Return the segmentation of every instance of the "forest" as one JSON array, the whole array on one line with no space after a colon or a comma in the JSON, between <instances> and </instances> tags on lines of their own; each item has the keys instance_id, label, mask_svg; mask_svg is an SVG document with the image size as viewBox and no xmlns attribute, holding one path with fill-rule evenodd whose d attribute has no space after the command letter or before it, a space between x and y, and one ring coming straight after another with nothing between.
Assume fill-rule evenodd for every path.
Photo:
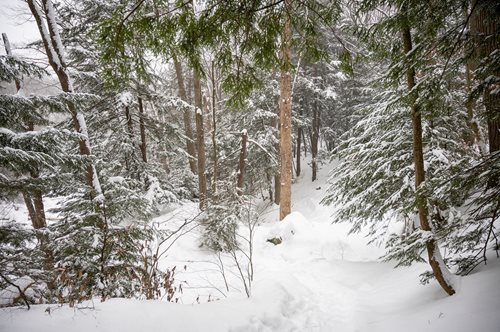
<instances>
[{"instance_id":1,"label":"forest","mask_svg":"<svg viewBox=\"0 0 500 332\"><path fill-rule=\"evenodd\" d=\"M31 27L37 34L28 42L2 32L3 45L0 57L0 331L65 331L70 323L76 331L397 331L498 331L500 324L499 254L500 214L500 3L493 0L226 0L8 0L23 22L17 29Z\"/></svg>"}]
</instances>

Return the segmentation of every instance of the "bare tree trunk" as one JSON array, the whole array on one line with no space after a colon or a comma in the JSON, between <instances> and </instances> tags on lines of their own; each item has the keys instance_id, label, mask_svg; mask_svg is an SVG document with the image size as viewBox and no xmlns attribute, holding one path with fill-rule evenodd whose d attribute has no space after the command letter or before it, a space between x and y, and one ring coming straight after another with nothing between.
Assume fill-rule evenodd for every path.
<instances>
[{"instance_id":1,"label":"bare tree trunk","mask_svg":"<svg viewBox=\"0 0 500 332\"><path fill-rule=\"evenodd\" d=\"M275 204L279 205L280 199L280 179L279 168L278 170L274 176L274 200L271 199L272 202L273 200ZM272 128L277 128L278 136L280 132L280 126L279 121L278 121L274 118L273 117L271 124ZM280 145L278 141L278 143L275 147L279 155L280 148ZM279 116L279 107L277 110Z\"/></svg>"},{"instance_id":2,"label":"bare tree trunk","mask_svg":"<svg viewBox=\"0 0 500 332\"><path fill-rule=\"evenodd\" d=\"M318 149L319 137L320 119L319 110L315 101L313 109L312 134L311 137L311 148L312 160L311 164L312 168L312 181L315 181L317 178L317 174L318 168L317 161Z\"/></svg>"},{"instance_id":3,"label":"bare tree trunk","mask_svg":"<svg viewBox=\"0 0 500 332\"><path fill-rule=\"evenodd\" d=\"M196 161L196 150L194 141L192 128L191 121L191 116L190 111L187 109L183 111L183 119L186 138L186 144L187 150L189 157L189 163L192 174L197 174ZM176 74L179 92L179 96L183 101L188 102L184 81L182 70L182 65L180 61L179 62L175 56L174 59L174 63Z\"/></svg>"},{"instance_id":4,"label":"bare tree trunk","mask_svg":"<svg viewBox=\"0 0 500 332\"><path fill-rule=\"evenodd\" d=\"M200 201L199 206L202 211L206 208L207 191L205 169L205 153L204 132L203 109L202 99L201 84L199 75L194 69L193 74L193 80L195 100L196 114L196 138L197 154L198 177L199 197Z\"/></svg>"},{"instance_id":5,"label":"bare tree trunk","mask_svg":"<svg viewBox=\"0 0 500 332\"><path fill-rule=\"evenodd\" d=\"M500 15L498 15L498 4L495 5L494 1L484 0L475 0L472 5L472 10L470 28L474 41L475 52L474 56L476 61L480 61L500 49ZM498 88L498 84L487 84L483 92L483 99L486 110L486 114L488 126L489 150L490 155L500 150L500 93L493 91ZM500 69L497 65L494 70L486 73L485 77L480 78L484 80L490 76L500 77Z\"/></svg>"},{"instance_id":6,"label":"bare tree trunk","mask_svg":"<svg viewBox=\"0 0 500 332\"><path fill-rule=\"evenodd\" d=\"M302 137L303 141L304 153L304 157L307 157L307 150L306 135L304 132L304 130L302 127Z\"/></svg>"},{"instance_id":7,"label":"bare tree trunk","mask_svg":"<svg viewBox=\"0 0 500 332\"><path fill-rule=\"evenodd\" d=\"M298 127L297 132L296 151L296 176L299 177L301 172L301 151L302 131L302 127Z\"/></svg>"},{"instance_id":8,"label":"bare tree trunk","mask_svg":"<svg viewBox=\"0 0 500 332\"><path fill-rule=\"evenodd\" d=\"M24 191L22 193L25 204L27 208L29 217L32 222L33 228L37 223L37 217L35 211L35 210L31 196L28 192Z\"/></svg>"},{"instance_id":9,"label":"bare tree trunk","mask_svg":"<svg viewBox=\"0 0 500 332\"><path fill-rule=\"evenodd\" d=\"M212 83L212 135L213 157L213 168L212 191L215 196L217 192L217 184L219 168L218 167L218 150L216 136L216 132L217 128L216 123L216 93L217 93L216 89L215 66L213 61L211 65Z\"/></svg>"},{"instance_id":10,"label":"bare tree trunk","mask_svg":"<svg viewBox=\"0 0 500 332\"><path fill-rule=\"evenodd\" d=\"M6 53L8 56L12 56L12 52L10 44L8 37L6 33L2 33L3 43L4 41L4 46ZM23 78L16 78L15 81L16 90L18 93L21 89L21 79Z\"/></svg>"},{"instance_id":11,"label":"bare tree trunk","mask_svg":"<svg viewBox=\"0 0 500 332\"><path fill-rule=\"evenodd\" d=\"M27 0L28 5L38 27L47 56L50 65L56 74L63 91L69 93L73 93L73 88L70 76L67 71L63 47L60 37L56 20L56 14L51 0L42 0L42 9L35 0ZM90 143L85 119L82 114L78 112L74 106L70 103L69 107L72 114L73 124L77 132L82 134L86 138L79 140L79 151L82 156L90 156L91 152ZM102 194L100 183L93 163L89 162L86 168L86 176L87 184L94 190L93 197ZM43 20L43 15L46 19L46 26Z\"/></svg>"},{"instance_id":12,"label":"bare tree trunk","mask_svg":"<svg viewBox=\"0 0 500 332\"><path fill-rule=\"evenodd\" d=\"M237 189L238 195L242 195L243 193L244 179L245 171L245 167L247 152L247 133L246 129L244 129L241 134L241 147L239 159L238 175L237 184Z\"/></svg>"},{"instance_id":13,"label":"bare tree trunk","mask_svg":"<svg viewBox=\"0 0 500 332\"><path fill-rule=\"evenodd\" d=\"M415 71L413 67L408 67L406 71L408 90L411 95L412 126L413 128L413 153L415 168L415 187L416 192L425 179L422 134L421 114L417 102L417 94L413 90L416 84L415 79ZM435 240L432 238L426 241L426 248L428 253L429 261L436 279L447 294L452 295L456 292L445 276L450 274L441 257L438 245ZM432 221L428 220L427 209L427 199L420 194L417 194L417 202L420 225L422 230L428 232L433 232ZM404 26L401 32L405 54L409 54L412 50L412 42L409 26Z\"/></svg>"},{"instance_id":14,"label":"bare tree trunk","mask_svg":"<svg viewBox=\"0 0 500 332\"><path fill-rule=\"evenodd\" d=\"M141 97L138 97L139 119L139 125L141 141L140 147L142 159L143 162L146 163L148 162L147 155L147 147L146 136L144 120L144 111L143 102Z\"/></svg>"},{"instance_id":15,"label":"bare tree trunk","mask_svg":"<svg viewBox=\"0 0 500 332\"><path fill-rule=\"evenodd\" d=\"M291 60L291 25L290 20L291 0L284 0L284 11L285 19L283 33L283 38L281 48L281 57L283 68L281 72L280 85L280 202L280 220L284 219L291 211L291 191L292 169L292 147L291 132L292 128L291 121L292 114L291 78L290 70Z\"/></svg>"}]
</instances>

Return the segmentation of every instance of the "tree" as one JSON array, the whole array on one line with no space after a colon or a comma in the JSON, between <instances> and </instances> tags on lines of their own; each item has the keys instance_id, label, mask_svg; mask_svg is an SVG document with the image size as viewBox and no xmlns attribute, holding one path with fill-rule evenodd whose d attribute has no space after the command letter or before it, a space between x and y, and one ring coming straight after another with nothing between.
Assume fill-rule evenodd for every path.
<instances>
[{"instance_id":1,"label":"tree","mask_svg":"<svg viewBox=\"0 0 500 332\"><path fill-rule=\"evenodd\" d=\"M196 113L195 117L196 121L196 136L197 158L197 167L199 195L199 204L200 210L204 210L206 207L207 201L207 189L205 169L205 143L203 113L202 94L201 87L201 83L199 73L195 70L193 73L195 108L196 106Z\"/></svg>"},{"instance_id":2,"label":"tree","mask_svg":"<svg viewBox=\"0 0 500 332\"><path fill-rule=\"evenodd\" d=\"M408 67L406 71L408 92L410 95L410 104L412 120L413 140L413 155L415 171L415 186L417 193L417 206L421 229L426 232L432 232L433 230L429 221L428 216L426 198L421 196L418 191L425 179L422 133L422 121L419 107L417 103L418 96L414 89L416 85L415 76L415 71L413 67ZM448 295L453 295L455 292L449 276L450 275L442 259L440 251L435 239L431 238L426 240L426 246L431 267L438 282ZM412 53L413 47L409 25L403 25L401 30L403 46L403 50L406 55ZM403 16L403 23L408 19ZM407 15L404 8L403 15Z\"/></svg>"},{"instance_id":3,"label":"tree","mask_svg":"<svg viewBox=\"0 0 500 332\"><path fill-rule=\"evenodd\" d=\"M42 0L42 8L39 7L38 3L33 0L28 0L28 5L38 27L47 56L50 65L57 76L63 92L69 93L73 93L73 84L68 73L64 51L58 29L55 10L51 0ZM91 150L88 131L85 119L82 113L78 112L73 106L69 106L72 117L75 130L83 135L84 138L80 140L79 144L80 154L83 156L91 156ZM93 196L100 196L102 192L96 170L93 163L89 162L86 171L87 184L94 190ZM45 14L46 24L42 21Z\"/></svg>"},{"instance_id":4,"label":"tree","mask_svg":"<svg viewBox=\"0 0 500 332\"><path fill-rule=\"evenodd\" d=\"M390 235L386 260L396 260L397 265L406 265L416 261L423 261L422 254L425 250L433 272L424 274L422 279L425 283L433 275L450 296L454 291L446 264L457 265L459 274L468 273L491 240L491 217L495 215L497 202L491 200L492 191L485 191L487 199L472 203L485 178L479 175L470 178L471 170L482 169L492 161L481 162L476 148L466 143L471 131L468 120L463 69L464 59L457 46L463 41L460 31L466 25L461 4L454 2L441 3L437 6L419 2L403 3L397 1L385 3L384 14L380 13L382 3L367 1L361 5L362 18L350 29L368 49L370 57L365 58L379 74L371 85L375 95L355 108L362 109L353 116L358 121L335 150L341 162L332 174L331 184L325 203L336 201L339 207L335 220L349 219L353 224L351 232L356 232L368 224L372 241L387 233L388 223L395 219L406 225L402 231ZM437 249L438 245L445 249L446 255L442 259ZM489 213L488 222L475 219ZM409 111L412 116L411 127L408 119ZM488 172L496 173L496 168L491 168Z\"/></svg>"},{"instance_id":5,"label":"tree","mask_svg":"<svg viewBox=\"0 0 500 332\"><path fill-rule=\"evenodd\" d=\"M191 116L190 112L186 109L183 113L183 118L186 138L186 142L187 150L189 157L189 163L192 174L197 174L196 161L196 151L193 136L191 122ZM175 56L173 59L178 86L178 90L179 96L183 101L188 102L187 99L186 91L184 82L184 78L182 70L182 64Z\"/></svg>"},{"instance_id":6,"label":"tree","mask_svg":"<svg viewBox=\"0 0 500 332\"><path fill-rule=\"evenodd\" d=\"M292 36L291 27L291 0L285 0L284 5L284 21L283 34L281 44L281 60L282 64L280 83L280 166L280 199L279 203L280 207L280 220L284 219L291 211L291 191L292 169L292 125L291 121L292 115L291 74L290 70L291 64L291 40Z\"/></svg>"}]
</instances>

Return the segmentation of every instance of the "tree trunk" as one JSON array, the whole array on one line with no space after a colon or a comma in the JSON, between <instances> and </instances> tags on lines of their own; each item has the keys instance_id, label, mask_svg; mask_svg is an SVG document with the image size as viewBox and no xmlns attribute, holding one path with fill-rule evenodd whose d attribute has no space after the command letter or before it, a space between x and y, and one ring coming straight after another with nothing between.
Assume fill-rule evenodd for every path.
<instances>
[{"instance_id":1,"label":"tree trunk","mask_svg":"<svg viewBox=\"0 0 500 332\"><path fill-rule=\"evenodd\" d=\"M275 204L279 205L280 199L280 182L279 167L278 169L274 175L274 199L275 200L271 199ZM277 129L278 137L280 134L280 125L276 118L271 119L271 125L272 127ZM278 142L275 147L278 154L280 150L280 146L279 142ZM279 117L279 108L277 108L277 114Z\"/></svg>"},{"instance_id":2,"label":"tree trunk","mask_svg":"<svg viewBox=\"0 0 500 332\"><path fill-rule=\"evenodd\" d=\"M298 127L297 132L296 151L296 176L299 177L301 172L301 151L302 131L302 127Z\"/></svg>"},{"instance_id":3,"label":"tree trunk","mask_svg":"<svg viewBox=\"0 0 500 332\"><path fill-rule=\"evenodd\" d=\"M63 91L69 93L73 93L73 88L70 76L67 71L63 47L60 37L56 20L56 14L51 0L42 0L43 14L41 9L35 0L28 0L27 2L31 12L35 19L47 56L50 65L56 74ZM74 127L77 132L82 134L85 138L79 141L79 151L82 156L91 156L90 143L85 119L82 114L77 111L73 104L69 104ZM89 162L86 168L86 177L87 183L94 191L92 195L95 196L102 194L100 183L93 162ZM46 26L42 19L44 15L46 19Z\"/></svg>"},{"instance_id":4,"label":"tree trunk","mask_svg":"<svg viewBox=\"0 0 500 332\"><path fill-rule=\"evenodd\" d=\"M133 124L129 106L125 106L125 114L129 139L133 147L132 151L135 151L135 142L133 130ZM133 159L129 150L125 154L125 162L126 170L131 173L131 163Z\"/></svg>"},{"instance_id":5,"label":"tree trunk","mask_svg":"<svg viewBox=\"0 0 500 332\"><path fill-rule=\"evenodd\" d=\"M409 66L406 71L408 90L411 95L410 103L412 117L413 139L413 153L415 168L415 187L416 193L425 179L423 151L421 115L417 102L417 94L413 90L416 84L415 79L415 72L414 68ZM441 257L438 245L435 240L431 239L426 241L426 248L428 253L429 261L436 279L447 294L452 295L456 292L445 276L450 274ZM417 193L417 202L420 225L422 230L428 232L433 232L432 225L427 215L427 198ZM405 54L409 54L412 50L412 42L409 26L402 27L402 36L404 51Z\"/></svg>"},{"instance_id":6,"label":"tree trunk","mask_svg":"<svg viewBox=\"0 0 500 332\"><path fill-rule=\"evenodd\" d=\"M139 119L139 125L141 141L140 147L142 159L143 162L146 163L148 162L147 155L147 149L146 136L144 120L144 111L143 102L141 97L138 97Z\"/></svg>"},{"instance_id":7,"label":"tree trunk","mask_svg":"<svg viewBox=\"0 0 500 332\"><path fill-rule=\"evenodd\" d=\"M291 132L292 128L291 119L292 115L291 110L292 103L291 88L291 76L290 72L291 60L291 24L290 20L291 0L284 0L284 12L285 18L282 43L281 48L281 56L282 66L280 82L280 201L280 220L284 219L291 211L291 191L292 169L292 147Z\"/></svg>"},{"instance_id":8,"label":"tree trunk","mask_svg":"<svg viewBox=\"0 0 500 332\"><path fill-rule=\"evenodd\" d=\"M4 43L4 47L7 55L12 57L12 53L10 43L8 37L6 33L2 33L2 38ZM15 81L16 90L18 93L21 89L21 79L23 78L16 78Z\"/></svg>"},{"instance_id":9,"label":"tree trunk","mask_svg":"<svg viewBox=\"0 0 500 332\"><path fill-rule=\"evenodd\" d=\"M186 139L186 144L187 150L189 157L189 163L190 169L193 174L197 174L196 161L196 150L194 141L192 128L191 121L191 112L186 108L183 112L183 117L184 127ZM175 56L174 58L174 63L176 74L178 86L178 93L180 98L187 103L188 101L184 81L182 70L182 65L180 61L179 62Z\"/></svg>"},{"instance_id":10,"label":"tree trunk","mask_svg":"<svg viewBox=\"0 0 500 332\"><path fill-rule=\"evenodd\" d=\"M195 99L196 115L196 136L197 156L198 176L199 198L200 202L199 204L200 210L204 210L206 208L207 190L205 170L205 154L204 131L203 110L201 86L200 78L198 73L194 69L193 74L193 82Z\"/></svg>"},{"instance_id":11,"label":"tree trunk","mask_svg":"<svg viewBox=\"0 0 500 332\"><path fill-rule=\"evenodd\" d=\"M216 123L216 87L215 68L214 61L211 65L212 83L212 136L213 158L213 171L212 188L212 192L215 197L217 190L217 184L219 168L218 167L218 149L216 137L216 132L217 128Z\"/></svg>"},{"instance_id":12,"label":"tree trunk","mask_svg":"<svg viewBox=\"0 0 500 332\"><path fill-rule=\"evenodd\" d=\"M307 157L307 150L306 135L304 132L304 130L302 127L302 137L303 141L304 153L304 157Z\"/></svg>"},{"instance_id":13,"label":"tree trunk","mask_svg":"<svg viewBox=\"0 0 500 332\"><path fill-rule=\"evenodd\" d=\"M500 50L500 15L498 15L498 4L488 0L475 0L472 5L472 10L470 28L471 33L473 37L475 52L474 56L477 63L479 63L496 51ZM493 91L499 88L497 83L482 82L486 85L483 92L483 100L486 112L488 127L489 149L490 154L500 150L500 93ZM478 77L484 81L489 77L500 77L500 67L496 66L494 70L485 73L484 77Z\"/></svg>"},{"instance_id":14,"label":"tree trunk","mask_svg":"<svg viewBox=\"0 0 500 332\"><path fill-rule=\"evenodd\" d=\"M241 134L242 139L241 143L241 147L239 161L238 174L237 185L237 189L238 195L242 195L243 193L244 180L245 170L245 166L247 154L247 133L246 129L244 129Z\"/></svg>"},{"instance_id":15,"label":"tree trunk","mask_svg":"<svg viewBox=\"0 0 500 332\"><path fill-rule=\"evenodd\" d=\"M311 137L311 149L312 159L311 163L312 169L312 181L314 182L317 178L317 174L318 168L317 161L318 149L319 137L320 119L319 110L315 101L313 109L312 134Z\"/></svg>"}]
</instances>

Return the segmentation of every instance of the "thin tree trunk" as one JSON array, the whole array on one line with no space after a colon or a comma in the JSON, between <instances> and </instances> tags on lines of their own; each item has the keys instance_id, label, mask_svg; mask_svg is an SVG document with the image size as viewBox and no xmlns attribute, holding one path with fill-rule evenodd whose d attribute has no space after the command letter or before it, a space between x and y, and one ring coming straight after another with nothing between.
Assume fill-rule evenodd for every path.
<instances>
[{"instance_id":1,"label":"thin tree trunk","mask_svg":"<svg viewBox=\"0 0 500 332\"><path fill-rule=\"evenodd\" d=\"M207 190L205 170L205 151L204 132L203 109L202 99L201 84L199 75L194 69L193 74L193 80L195 100L196 114L196 141L197 151L198 159L197 157L198 175L199 199L200 201L199 206L202 211L206 208Z\"/></svg>"},{"instance_id":2,"label":"thin tree trunk","mask_svg":"<svg viewBox=\"0 0 500 332\"><path fill-rule=\"evenodd\" d=\"M10 44L8 37L6 33L2 33L3 43L4 41L4 46L6 53L8 56L12 56L12 52ZM18 92L20 91L22 87L21 84L21 79L15 78L15 84L17 93Z\"/></svg>"},{"instance_id":3,"label":"thin tree trunk","mask_svg":"<svg viewBox=\"0 0 500 332\"><path fill-rule=\"evenodd\" d=\"M415 190L417 191L425 179L423 151L421 115L417 102L417 94L413 90L416 84L415 79L415 71L413 67L408 67L406 72L407 80L408 90L411 95L411 102L413 137L413 153L415 168ZM442 259L437 242L432 238L426 241L426 248L428 253L429 261L436 279L447 294L452 295L456 292L445 276L450 274ZM433 232L431 221L428 220L427 209L427 200L421 194L417 194L417 202L420 225L422 230L428 232ZM412 42L409 26L402 27L402 37L405 54L409 54L412 50Z\"/></svg>"},{"instance_id":4,"label":"thin tree trunk","mask_svg":"<svg viewBox=\"0 0 500 332\"><path fill-rule=\"evenodd\" d=\"M284 0L284 11L285 19L283 33L283 38L281 48L281 59L283 67L280 80L280 202L280 212L279 219L282 220L291 212L291 191L292 169L292 150L291 129L292 131L291 119L292 115L291 110L292 103L291 88L291 76L290 72L291 60L291 25L290 20L291 0Z\"/></svg>"},{"instance_id":5,"label":"thin tree trunk","mask_svg":"<svg viewBox=\"0 0 500 332\"><path fill-rule=\"evenodd\" d=\"M219 168L218 167L218 150L216 136L216 132L217 128L216 123L216 87L215 70L215 66L213 61L211 65L212 83L212 135L213 157L213 171L212 188L212 192L215 197L217 190L217 184Z\"/></svg>"},{"instance_id":6,"label":"thin tree trunk","mask_svg":"<svg viewBox=\"0 0 500 332\"><path fill-rule=\"evenodd\" d=\"M197 174L196 161L196 150L194 141L193 136L193 132L191 122L191 112L186 108L183 112L183 117L184 127L186 139L186 144L187 150L189 157L189 163L190 169L193 174ZM178 85L178 91L179 96L183 101L188 102L184 81L184 78L182 70L182 65L180 61L179 62L175 56L174 58L174 63L176 74L177 81Z\"/></svg>"},{"instance_id":7,"label":"thin tree trunk","mask_svg":"<svg viewBox=\"0 0 500 332\"><path fill-rule=\"evenodd\" d=\"M274 200L270 200L275 202L275 204L279 205L280 199L280 180L279 167L277 171L274 175ZM280 134L280 125L276 118L273 118L271 124L272 127L277 129L277 132L279 136ZM280 146L279 141L275 147L277 151L277 152L279 156ZM279 115L279 108L277 108L278 117Z\"/></svg>"},{"instance_id":8,"label":"thin tree trunk","mask_svg":"<svg viewBox=\"0 0 500 332\"><path fill-rule=\"evenodd\" d=\"M317 162L319 135L320 119L318 107L316 102L314 103L313 112L312 130L311 141L311 148L312 160L311 164L312 168L312 181L315 181L317 178L317 173L318 167Z\"/></svg>"},{"instance_id":9,"label":"thin tree trunk","mask_svg":"<svg viewBox=\"0 0 500 332\"><path fill-rule=\"evenodd\" d=\"M303 141L304 153L304 157L307 157L307 149L306 136L304 132L304 130L302 127L302 137Z\"/></svg>"},{"instance_id":10,"label":"thin tree trunk","mask_svg":"<svg viewBox=\"0 0 500 332\"><path fill-rule=\"evenodd\" d=\"M238 175L237 184L237 189L238 195L242 195L243 193L244 180L245 172L245 167L247 152L247 133L246 129L244 129L241 134L241 147L239 159Z\"/></svg>"},{"instance_id":11,"label":"thin tree trunk","mask_svg":"<svg viewBox=\"0 0 500 332\"><path fill-rule=\"evenodd\" d=\"M143 162L146 163L148 162L147 155L147 147L146 136L144 120L144 111L143 102L141 97L138 97L139 119L139 125L141 141L140 147L142 159Z\"/></svg>"},{"instance_id":12,"label":"thin tree trunk","mask_svg":"<svg viewBox=\"0 0 500 332\"><path fill-rule=\"evenodd\" d=\"M28 211L28 214L34 228L37 223L37 217L35 211L35 210L31 196L28 192L24 191L22 193L24 201Z\"/></svg>"},{"instance_id":13,"label":"thin tree trunk","mask_svg":"<svg viewBox=\"0 0 500 332\"><path fill-rule=\"evenodd\" d=\"M63 47L59 34L55 11L51 0L42 0L43 14L41 9L35 0L27 0L28 5L38 27L47 56L50 65L56 74L63 91L69 93L73 93L73 88L70 76L67 71ZM82 134L86 138L79 140L79 151L82 156L90 156L91 152L90 143L85 119L82 114L77 111L73 104L69 104L74 127L77 132ZM86 176L87 184L94 190L93 197L102 194L100 183L93 162L89 162L86 168ZM46 26L43 20L43 15L46 19Z\"/></svg>"},{"instance_id":14,"label":"thin tree trunk","mask_svg":"<svg viewBox=\"0 0 500 332\"><path fill-rule=\"evenodd\" d=\"M296 176L299 177L301 172L301 152L302 132L302 127L298 127L297 132L296 151Z\"/></svg>"},{"instance_id":15,"label":"thin tree trunk","mask_svg":"<svg viewBox=\"0 0 500 332\"><path fill-rule=\"evenodd\" d=\"M268 193L270 202L274 202L273 196L272 179L271 175L267 172L266 173L266 177L268 184Z\"/></svg>"}]
</instances>

